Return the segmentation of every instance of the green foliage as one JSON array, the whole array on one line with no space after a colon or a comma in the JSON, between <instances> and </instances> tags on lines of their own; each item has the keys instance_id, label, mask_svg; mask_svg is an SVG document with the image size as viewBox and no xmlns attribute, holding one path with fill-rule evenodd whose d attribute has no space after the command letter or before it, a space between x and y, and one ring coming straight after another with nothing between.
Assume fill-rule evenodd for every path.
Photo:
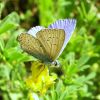
<instances>
[{"instance_id":1,"label":"green foliage","mask_svg":"<svg viewBox=\"0 0 100 100\"><path fill-rule=\"evenodd\" d=\"M17 14L14 12L12 13L2 20L0 24L0 34L1 34L16 27L17 27L19 23L19 19Z\"/></svg>"},{"instance_id":2,"label":"green foliage","mask_svg":"<svg viewBox=\"0 0 100 100\"><path fill-rule=\"evenodd\" d=\"M23 3L23 7L18 5L23 1L20 0L10 1L2 0L0 2L0 58L0 99L3 100L28 100L28 94L29 90L26 87L24 80L28 73L29 74L30 74L27 70L30 66L25 63L26 62L32 61L35 59L26 53L21 50L19 45L17 41L17 36L22 32L27 32L25 28L33 27L33 25L39 25L39 24L47 27L49 24L60 18L62 19L65 18L76 18L77 20L77 24L76 29L72 37L67 46L62 54L59 58L59 60L62 66L63 74L63 75L59 77L54 86L50 88L44 96L39 96L41 100L100 100L100 69L99 71L100 63L100 27L100 23L99 2L96 0L92 0L88 1L84 0L81 1L77 0L27 0ZM11 10L12 8L17 11L16 12ZM7 8L9 4L10 9L7 9Z\"/></svg>"},{"instance_id":3,"label":"green foliage","mask_svg":"<svg viewBox=\"0 0 100 100\"><path fill-rule=\"evenodd\" d=\"M4 100L14 100L12 99L18 100L18 98L27 98L21 93L20 92L20 91L27 92L27 88L26 90L25 85L23 79L24 78L26 74L26 70L24 66L25 66L23 62L29 60L33 59L26 54L23 54L21 49L19 48L18 43L16 40L16 36L17 37L19 33L23 31L22 29L18 29L16 32L16 30L19 26L19 17L17 13L15 12L14 12L10 14L5 18L1 21L0 26L1 24L0 31L0 89L1 93L0 94ZM1 94L2 93L4 94Z\"/></svg>"}]
</instances>

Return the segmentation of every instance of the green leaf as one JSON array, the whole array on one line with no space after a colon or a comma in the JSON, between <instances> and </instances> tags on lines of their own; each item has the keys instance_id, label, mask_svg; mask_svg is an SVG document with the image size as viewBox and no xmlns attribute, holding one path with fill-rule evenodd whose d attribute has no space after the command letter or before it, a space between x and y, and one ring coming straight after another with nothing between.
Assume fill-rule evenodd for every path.
<instances>
[{"instance_id":1,"label":"green leaf","mask_svg":"<svg viewBox=\"0 0 100 100\"><path fill-rule=\"evenodd\" d=\"M1 21L0 26L0 34L4 33L17 27L18 27L19 23L19 17L17 13L15 12L14 12L10 14Z\"/></svg>"},{"instance_id":2,"label":"green leaf","mask_svg":"<svg viewBox=\"0 0 100 100\"><path fill-rule=\"evenodd\" d=\"M0 51L3 51L4 49L5 44L3 39L1 37L0 40Z\"/></svg>"},{"instance_id":3,"label":"green leaf","mask_svg":"<svg viewBox=\"0 0 100 100\"><path fill-rule=\"evenodd\" d=\"M75 75L75 73L79 71L78 67L74 64L70 66L68 66L67 70L66 74L67 72L68 77L73 77L71 76Z\"/></svg>"},{"instance_id":4,"label":"green leaf","mask_svg":"<svg viewBox=\"0 0 100 100\"><path fill-rule=\"evenodd\" d=\"M13 62L14 61L18 63L18 62L31 61L32 61L33 58L27 54L25 53L23 54L20 49L19 49L16 47L12 48L6 49L4 51L4 54L6 58L9 62Z\"/></svg>"},{"instance_id":5,"label":"green leaf","mask_svg":"<svg viewBox=\"0 0 100 100\"><path fill-rule=\"evenodd\" d=\"M11 71L10 67L7 66L3 64L0 64L0 79L2 76L2 79L7 80L11 79L10 78L10 71Z\"/></svg>"},{"instance_id":6,"label":"green leaf","mask_svg":"<svg viewBox=\"0 0 100 100\"><path fill-rule=\"evenodd\" d=\"M87 80L93 79L96 75L96 73L95 72L91 72L87 77Z\"/></svg>"},{"instance_id":7,"label":"green leaf","mask_svg":"<svg viewBox=\"0 0 100 100\"><path fill-rule=\"evenodd\" d=\"M9 39L8 40L6 44L5 48L9 48L18 46L18 42L17 39L18 34L22 33L24 30L22 29L20 29L16 31L12 31L12 32Z\"/></svg>"},{"instance_id":8,"label":"green leaf","mask_svg":"<svg viewBox=\"0 0 100 100\"><path fill-rule=\"evenodd\" d=\"M82 55L82 57L78 60L77 65L79 68L83 65L87 63L90 58L88 55Z\"/></svg>"},{"instance_id":9,"label":"green leaf","mask_svg":"<svg viewBox=\"0 0 100 100\"><path fill-rule=\"evenodd\" d=\"M59 99L60 100L64 100L67 94L68 90L66 89L61 95Z\"/></svg>"},{"instance_id":10,"label":"green leaf","mask_svg":"<svg viewBox=\"0 0 100 100\"><path fill-rule=\"evenodd\" d=\"M1 14L5 6L5 1L1 2L0 3L0 17L1 19Z\"/></svg>"},{"instance_id":11,"label":"green leaf","mask_svg":"<svg viewBox=\"0 0 100 100\"><path fill-rule=\"evenodd\" d=\"M79 69L80 71L84 71L86 69L90 67L90 65L83 65L85 66L81 66Z\"/></svg>"}]
</instances>

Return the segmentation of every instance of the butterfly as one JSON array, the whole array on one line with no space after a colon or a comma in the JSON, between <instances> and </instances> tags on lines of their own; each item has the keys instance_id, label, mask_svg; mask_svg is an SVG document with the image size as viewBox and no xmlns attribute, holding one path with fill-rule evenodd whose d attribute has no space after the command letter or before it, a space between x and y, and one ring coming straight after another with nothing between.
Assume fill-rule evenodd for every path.
<instances>
[{"instance_id":1,"label":"butterfly","mask_svg":"<svg viewBox=\"0 0 100 100\"><path fill-rule=\"evenodd\" d=\"M22 33L18 36L18 40L23 50L30 54L41 61L45 63L52 63L56 62L57 58L60 56L67 44L70 39L70 37L71 37L76 25L76 20L74 19L65 19L63 20L59 20L48 26L48 28L46 28L42 26L37 26L32 28L26 33Z\"/></svg>"}]
</instances>

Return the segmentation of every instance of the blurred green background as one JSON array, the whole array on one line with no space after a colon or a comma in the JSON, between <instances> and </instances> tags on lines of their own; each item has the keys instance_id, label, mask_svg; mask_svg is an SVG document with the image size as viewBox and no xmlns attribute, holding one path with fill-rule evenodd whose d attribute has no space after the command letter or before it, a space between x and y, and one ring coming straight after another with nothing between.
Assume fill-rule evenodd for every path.
<instances>
[{"instance_id":1,"label":"blurred green background","mask_svg":"<svg viewBox=\"0 0 100 100\"><path fill-rule=\"evenodd\" d=\"M59 60L62 65L65 75L61 76L60 75L58 80L57 80L55 85L49 89L45 95L38 97L42 100L100 100L100 4L99 0L0 0L0 100L28 100L28 96L29 88L28 90L25 84L24 79L28 73L28 69L30 68L30 61L37 60L26 53L22 51L17 41L16 40L17 36L22 32L27 32L27 30L34 26L38 25L42 25L46 27L53 22L58 19L71 18L76 18L77 22L77 25L73 35L70 41L66 47L62 54L59 58Z\"/></svg>"}]
</instances>

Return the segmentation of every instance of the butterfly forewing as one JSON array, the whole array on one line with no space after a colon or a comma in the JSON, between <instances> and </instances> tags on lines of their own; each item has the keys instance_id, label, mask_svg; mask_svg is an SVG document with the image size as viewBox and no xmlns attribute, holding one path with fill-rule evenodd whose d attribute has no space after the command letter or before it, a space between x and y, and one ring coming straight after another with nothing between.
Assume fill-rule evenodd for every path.
<instances>
[{"instance_id":1,"label":"butterfly forewing","mask_svg":"<svg viewBox=\"0 0 100 100\"><path fill-rule=\"evenodd\" d=\"M47 54L46 56L45 50L41 43L40 43L38 39L37 39L31 35L26 33L23 33L18 36L18 40L23 50L27 52L37 58L43 61L47 61L50 62L51 60L51 58L50 60Z\"/></svg>"},{"instance_id":2,"label":"butterfly forewing","mask_svg":"<svg viewBox=\"0 0 100 100\"><path fill-rule=\"evenodd\" d=\"M38 40L39 40L45 49L47 51L44 53L48 53L47 54L50 58L51 59L54 61L57 57L58 56L61 49L63 45L65 38L65 34L64 30L60 29L46 29L39 31L36 35Z\"/></svg>"}]
</instances>

